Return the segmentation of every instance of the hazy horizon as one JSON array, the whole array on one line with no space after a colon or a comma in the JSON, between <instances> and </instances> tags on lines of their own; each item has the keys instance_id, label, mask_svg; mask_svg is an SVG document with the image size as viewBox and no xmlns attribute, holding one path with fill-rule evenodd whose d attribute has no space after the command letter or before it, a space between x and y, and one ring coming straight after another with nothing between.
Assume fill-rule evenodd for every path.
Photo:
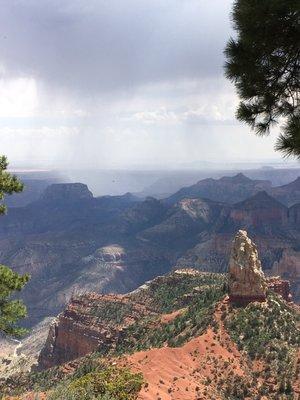
<instances>
[{"instance_id":1,"label":"hazy horizon","mask_svg":"<svg viewBox=\"0 0 300 400\"><path fill-rule=\"evenodd\" d=\"M243 170L276 169L300 169L299 163L296 160L279 158L281 159L260 160L246 161L248 160L238 161L223 161L217 162L196 160L192 162L181 163L159 164L152 165L142 164L135 164L123 166L97 166L82 165L77 167L72 165L49 165L45 162L44 164L25 162L21 161L17 162L10 162L8 169L12 172L43 172L41 171L48 172L54 171L58 172L73 171L79 171L83 170L90 171L138 171L142 172L153 171L163 171L167 172L186 171L208 171L226 170L229 171Z\"/></svg>"}]
</instances>

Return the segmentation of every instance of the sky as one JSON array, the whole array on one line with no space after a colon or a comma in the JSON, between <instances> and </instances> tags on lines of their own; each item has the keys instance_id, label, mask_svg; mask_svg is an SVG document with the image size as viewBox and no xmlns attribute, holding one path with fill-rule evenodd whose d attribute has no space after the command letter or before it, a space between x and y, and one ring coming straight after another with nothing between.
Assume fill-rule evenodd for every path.
<instances>
[{"instance_id":1,"label":"sky","mask_svg":"<svg viewBox=\"0 0 300 400\"><path fill-rule=\"evenodd\" d=\"M43 168L171 168L197 162L228 162L277 160L282 157L273 150L276 133L264 138L256 137L248 127L236 121L234 115L238 100L233 85L224 78L223 67L224 61L223 50L228 39L233 34L230 20L231 0L1 0L0 27L0 152L7 155L12 166L32 166Z\"/></svg>"}]
</instances>

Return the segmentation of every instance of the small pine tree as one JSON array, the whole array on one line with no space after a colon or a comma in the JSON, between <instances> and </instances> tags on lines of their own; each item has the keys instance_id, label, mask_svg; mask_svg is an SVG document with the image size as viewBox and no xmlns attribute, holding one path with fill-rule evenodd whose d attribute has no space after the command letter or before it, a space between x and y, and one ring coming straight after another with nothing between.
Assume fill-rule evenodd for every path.
<instances>
[{"instance_id":1,"label":"small pine tree","mask_svg":"<svg viewBox=\"0 0 300 400\"><path fill-rule=\"evenodd\" d=\"M11 300L11 296L15 291L20 291L29 280L29 276L25 275L21 276L14 272L9 268L0 264L0 331L1 331L9 335L17 336L21 336L25 331L24 329L20 328L16 325L19 319L23 318L27 315L26 307L21 300Z\"/></svg>"},{"instance_id":2,"label":"small pine tree","mask_svg":"<svg viewBox=\"0 0 300 400\"><path fill-rule=\"evenodd\" d=\"M3 200L6 194L12 195L10 194L21 192L23 189L23 185L16 176L11 174L7 171L8 163L7 158L4 156L0 156L0 201L4 201ZM4 214L6 211L6 207L4 204L0 204L0 214Z\"/></svg>"},{"instance_id":3,"label":"small pine tree","mask_svg":"<svg viewBox=\"0 0 300 400\"><path fill-rule=\"evenodd\" d=\"M26 307L21 300L12 300L11 297L16 291L20 291L29 280L29 276L26 274L22 276L14 272L9 268L3 265L0 265L0 331L13 336L20 336L26 331L18 326L17 327L17 322L27 314ZM21 192L23 189L23 185L15 175L10 174L7 170L8 163L5 156L0 156L0 200L3 200L6 194L10 195L14 193ZM0 204L0 214L4 214L6 211L6 207L4 204Z\"/></svg>"}]
</instances>

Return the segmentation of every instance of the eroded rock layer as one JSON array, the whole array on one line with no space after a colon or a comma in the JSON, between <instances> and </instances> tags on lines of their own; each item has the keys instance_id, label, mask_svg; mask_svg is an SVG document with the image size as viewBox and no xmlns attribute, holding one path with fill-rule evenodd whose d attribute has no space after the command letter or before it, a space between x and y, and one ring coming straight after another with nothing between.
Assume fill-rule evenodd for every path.
<instances>
[{"instance_id":1,"label":"eroded rock layer","mask_svg":"<svg viewBox=\"0 0 300 400\"><path fill-rule=\"evenodd\" d=\"M117 295L100 295L93 293L86 293L86 294L73 298L64 312L60 314L56 320L51 325L46 343L40 354L38 362L40 369L46 369L77 358L96 350L103 350L106 348L111 348L116 341L121 338L124 329L129 326L143 316L151 314L151 310L147 309L144 305L132 302L125 296Z\"/></svg>"}]
</instances>

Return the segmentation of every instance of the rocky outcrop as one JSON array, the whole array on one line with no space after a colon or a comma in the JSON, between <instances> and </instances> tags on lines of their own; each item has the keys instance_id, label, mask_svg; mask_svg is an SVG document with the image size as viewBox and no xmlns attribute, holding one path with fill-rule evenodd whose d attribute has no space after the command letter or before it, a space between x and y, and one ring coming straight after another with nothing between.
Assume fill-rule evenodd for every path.
<instances>
[{"instance_id":1,"label":"rocky outcrop","mask_svg":"<svg viewBox=\"0 0 300 400\"><path fill-rule=\"evenodd\" d=\"M152 311L145 306L141 304L131 301L128 297L120 295L100 295L93 293L87 293L71 300L66 309L51 325L46 343L40 354L38 362L38 369L43 370L72 360L97 350L105 352L105 349L112 348L122 337L124 330L144 315L151 315Z\"/></svg>"},{"instance_id":2,"label":"rocky outcrop","mask_svg":"<svg viewBox=\"0 0 300 400\"><path fill-rule=\"evenodd\" d=\"M278 277L273 277L267 278L266 282L267 282L268 289L270 289L281 296L283 299L289 302L292 301L292 298L290 290L290 283L288 280L284 280L277 276Z\"/></svg>"},{"instance_id":3,"label":"rocky outcrop","mask_svg":"<svg viewBox=\"0 0 300 400\"><path fill-rule=\"evenodd\" d=\"M229 297L231 302L236 303L246 304L253 301L266 301L266 296L267 286L265 277L261 267L261 263L259 259L256 246L247 235L247 232L240 229L234 239L229 264Z\"/></svg>"},{"instance_id":4,"label":"rocky outcrop","mask_svg":"<svg viewBox=\"0 0 300 400\"><path fill-rule=\"evenodd\" d=\"M240 230L235 237L232 248L229 265L229 297L231 302L245 305L253 301L265 301L266 299L267 290L271 290L279 295L285 300L289 302L292 300L290 286L290 282L281 278L280 276L273 276L266 278L261 268L261 263L258 256L258 252L256 246L247 235L247 232Z\"/></svg>"},{"instance_id":5,"label":"rocky outcrop","mask_svg":"<svg viewBox=\"0 0 300 400\"><path fill-rule=\"evenodd\" d=\"M293 294L293 298L296 303L300 303L300 251L296 251L291 249L287 249L283 251L283 252L281 257L279 261L275 261L270 271L270 275L278 275L283 278L289 281L291 285L291 290Z\"/></svg>"},{"instance_id":6,"label":"rocky outcrop","mask_svg":"<svg viewBox=\"0 0 300 400\"><path fill-rule=\"evenodd\" d=\"M223 282L224 277L216 274L202 273L196 270L185 269L187 270L177 270L163 276L159 276L141 286L137 289L124 295L101 295L94 293L86 293L72 298L67 307L53 322L49 330L47 340L39 356L37 369L42 370L74 360L94 351L98 351L103 354L123 345L128 338L132 336L131 327L145 318L149 321L150 325L156 324L160 315L164 314L164 302L160 301L163 291L173 293L175 287L180 291L181 295L176 301L176 305L180 310L189 305L194 297L199 295L202 290L207 290L208 281L215 286L219 281ZM169 301L172 302L172 294Z\"/></svg>"}]
</instances>

